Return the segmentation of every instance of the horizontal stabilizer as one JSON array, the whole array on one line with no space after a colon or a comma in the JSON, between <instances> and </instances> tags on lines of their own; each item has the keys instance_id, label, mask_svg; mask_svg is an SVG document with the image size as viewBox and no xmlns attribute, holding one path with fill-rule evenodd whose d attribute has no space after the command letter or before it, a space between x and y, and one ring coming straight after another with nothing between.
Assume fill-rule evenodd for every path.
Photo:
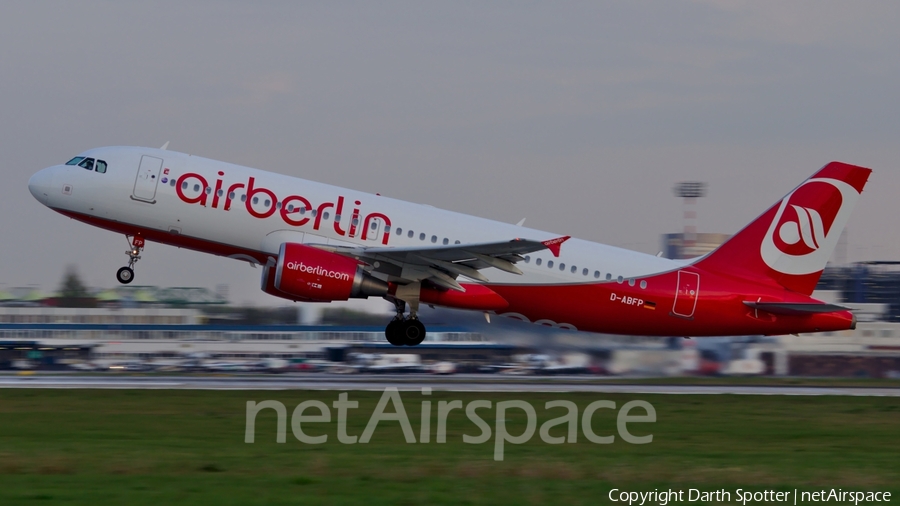
<instances>
[{"instance_id":1,"label":"horizontal stabilizer","mask_svg":"<svg viewBox=\"0 0 900 506\"><path fill-rule=\"evenodd\" d=\"M771 302L764 302L744 301L744 304L752 308L765 311L769 313L780 315L808 315L850 310L850 308L834 304L820 303L793 303Z\"/></svg>"}]
</instances>

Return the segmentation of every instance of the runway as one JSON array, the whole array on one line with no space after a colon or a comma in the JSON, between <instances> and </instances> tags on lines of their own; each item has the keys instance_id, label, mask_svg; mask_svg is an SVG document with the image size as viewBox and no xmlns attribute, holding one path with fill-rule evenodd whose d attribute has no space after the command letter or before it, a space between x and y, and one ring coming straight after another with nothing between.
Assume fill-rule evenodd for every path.
<instances>
[{"instance_id":1,"label":"runway","mask_svg":"<svg viewBox=\"0 0 900 506\"><path fill-rule=\"evenodd\" d=\"M557 393L574 392L685 395L720 395L871 396L900 397L900 388L888 387L871 387L747 385L693 385L608 383L593 377L574 376L562 377L515 377L492 375L462 375L443 377L422 374L376 375L305 374L270 376L236 375L123 376L119 375L33 374L31 375L0 375L0 388L69 389L175 389L198 390L355 390L380 391L391 386L404 391L416 391L426 387L436 391L473 392L544 392Z\"/></svg>"}]
</instances>

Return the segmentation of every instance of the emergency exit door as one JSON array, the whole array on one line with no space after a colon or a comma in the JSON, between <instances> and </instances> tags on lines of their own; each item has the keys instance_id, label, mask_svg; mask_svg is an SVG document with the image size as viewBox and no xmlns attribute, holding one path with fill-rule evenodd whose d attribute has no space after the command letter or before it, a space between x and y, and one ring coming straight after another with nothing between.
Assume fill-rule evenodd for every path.
<instances>
[{"instance_id":1,"label":"emergency exit door","mask_svg":"<svg viewBox=\"0 0 900 506\"><path fill-rule=\"evenodd\" d=\"M698 273L687 271L678 271L677 286L674 303L672 311L674 315L686 318L692 318L695 311L699 293L699 285L700 277Z\"/></svg>"},{"instance_id":2,"label":"emergency exit door","mask_svg":"<svg viewBox=\"0 0 900 506\"><path fill-rule=\"evenodd\" d=\"M364 233L367 240L375 242L379 242L382 237L382 231L383 223L381 218L377 217L372 217L372 219L364 221L363 226L367 227Z\"/></svg>"},{"instance_id":3,"label":"emergency exit door","mask_svg":"<svg viewBox=\"0 0 900 506\"><path fill-rule=\"evenodd\" d=\"M155 195L163 162L162 159L144 155L141 159L136 178L133 190L132 199L155 203Z\"/></svg>"}]
</instances>

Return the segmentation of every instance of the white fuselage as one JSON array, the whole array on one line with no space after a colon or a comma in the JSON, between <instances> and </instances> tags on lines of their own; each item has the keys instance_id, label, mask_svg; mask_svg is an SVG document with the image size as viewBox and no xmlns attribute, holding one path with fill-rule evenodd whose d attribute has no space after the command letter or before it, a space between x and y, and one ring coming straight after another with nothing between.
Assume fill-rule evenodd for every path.
<instances>
[{"instance_id":1,"label":"white fuselage","mask_svg":"<svg viewBox=\"0 0 900 506\"><path fill-rule=\"evenodd\" d=\"M420 247L489 242L519 238L543 241L559 236L551 233L376 195L171 151L130 147L113 147L89 150L79 155L105 161L108 167L105 174L65 165L48 168L37 174L31 183L32 191L41 202L54 209L93 218L125 223L144 229L158 230L273 256L283 242L369 246ZM517 266L525 273L520 276L494 269L486 273L492 283L527 284L571 284L631 278L676 269L685 263L573 238L565 243L557 259L550 251L535 252ZM308 201L312 210L287 214L295 222L307 218L307 222L298 226L285 221L279 208L264 219L251 215L249 208L261 214L279 205L274 201L265 206L268 194L257 193L257 204L242 201L252 177L255 189L270 189L280 202L290 196L299 196ZM142 156L162 160L163 170L156 183L139 179ZM364 217L374 213L389 217L389 225L380 219L372 219L368 226L378 228L362 239ZM172 181L186 174L196 174L204 179L210 189L204 189L200 179L192 176L184 179L180 196ZM335 228L336 204L343 197L342 217ZM359 210L355 235L350 237L354 208ZM252 259L224 248L221 252L246 261ZM185 201L201 198L204 191L206 202L189 203ZM229 193L229 188L237 184L243 185ZM297 207L305 205L299 200L292 200ZM231 200L229 209L225 210L226 200Z\"/></svg>"}]
</instances>

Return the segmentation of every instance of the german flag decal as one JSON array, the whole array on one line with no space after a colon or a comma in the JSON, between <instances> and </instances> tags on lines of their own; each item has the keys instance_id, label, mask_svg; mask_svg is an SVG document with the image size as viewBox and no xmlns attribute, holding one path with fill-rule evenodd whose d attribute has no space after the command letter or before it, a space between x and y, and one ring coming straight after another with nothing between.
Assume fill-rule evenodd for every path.
<instances>
[{"instance_id":1,"label":"german flag decal","mask_svg":"<svg viewBox=\"0 0 900 506\"><path fill-rule=\"evenodd\" d=\"M656 303L651 301L645 301L643 307L647 309L655 310L656 308Z\"/></svg>"}]
</instances>

